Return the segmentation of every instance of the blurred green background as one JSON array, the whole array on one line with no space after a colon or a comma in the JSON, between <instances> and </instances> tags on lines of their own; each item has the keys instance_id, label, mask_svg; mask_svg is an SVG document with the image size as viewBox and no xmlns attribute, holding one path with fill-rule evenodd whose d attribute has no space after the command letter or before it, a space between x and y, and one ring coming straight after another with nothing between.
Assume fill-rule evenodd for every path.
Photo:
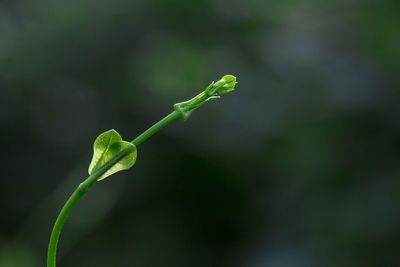
<instances>
[{"instance_id":1,"label":"blurred green background","mask_svg":"<svg viewBox=\"0 0 400 267\"><path fill-rule=\"evenodd\" d=\"M0 4L0 117L2 148L0 155L0 267L44 267L49 235L57 214L69 195L86 176L94 139L103 131L114 128L127 140L131 140L171 111L174 103L186 100L203 90L209 83L225 74L237 75L239 83L235 92L196 111L187 122L177 121L138 147L138 161L133 168L95 184L72 211L61 236L58 255L58 266L139 266L219 266L235 267L338 266L399 266L400 232L400 105L400 2L396 0L281 1L167 0L128 1L120 0L22 1L2 0Z\"/></svg>"}]
</instances>

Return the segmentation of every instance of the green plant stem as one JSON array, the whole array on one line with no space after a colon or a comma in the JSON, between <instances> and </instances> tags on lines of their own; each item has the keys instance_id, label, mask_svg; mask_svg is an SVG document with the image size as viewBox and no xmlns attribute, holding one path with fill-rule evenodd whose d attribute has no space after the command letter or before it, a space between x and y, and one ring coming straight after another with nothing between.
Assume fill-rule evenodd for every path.
<instances>
[{"instance_id":1,"label":"green plant stem","mask_svg":"<svg viewBox=\"0 0 400 267\"><path fill-rule=\"evenodd\" d=\"M179 118L181 118L182 114L180 112L174 111L168 115L164 118L155 124L147 130L130 142L136 146L137 146L142 143L154 134L167 125L175 120Z\"/></svg>"},{"instance_id":2,"label":"green plant stem","mask_svg":"<svg viewBox=\"0 0 400 267\"><path fill-rule=\"evenodd\" d=\"M97 180L104 173L131 151L131 149L125 149L118 154L100 168L95 172L88 177L85 181L81 183L78 187L72 194L65 204L60 213L56 221L52 231L50 239L48 248L47 263L47 267L56 267L56 254L57 246L60 234L65 221L68 215L72 208L75 204L84 194ZM131 143L137 146L142 143L158 131L170 123L179 118L181 118L181 113L174 111L148 129L132 141Z\"/></svg>"},{"instance_id":3,"label":"green plant stem","mask_svg":"<svg viewBox=\"0 0 400 267\"><path fill-rule=\"evenodd\" d=\"M211 83L202 93L187 101L175 104L174 107L174 111L145 131L131 142L136 147L168 124L179 118L180 118L186 121L193 111L210 100L233 91L236 83L236 78L231 75L224 75L220 81ZM56 251L59 238L62 228L67 217L72 208L88 189L96 181L115 164L134 149L133 147L123 150L97 170L88 177L85 181L80 184L67 201L61 211L56 221L52 231L49 243L47 259L47 267L56 267Z\"/></svg>"}]
</instances>

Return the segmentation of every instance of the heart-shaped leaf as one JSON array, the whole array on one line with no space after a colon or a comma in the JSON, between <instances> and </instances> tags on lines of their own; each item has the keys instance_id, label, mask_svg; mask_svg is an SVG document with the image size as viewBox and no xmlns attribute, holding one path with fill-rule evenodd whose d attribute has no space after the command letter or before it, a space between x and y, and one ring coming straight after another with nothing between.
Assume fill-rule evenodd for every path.
<instances>
[{"instance_id":1,"label":"heart-shaped leaf","mask_svg":"<svg viewBox=\"0 0 400 267\"><path fill-rule=\"evenodd\" d=\"M125 149L131 148L131 152L130 152L122 158L116 163L99 178L98 181L103 179L119 171L127 169L133 166L136 160L137 156L137 152L136 148L131 142L123 141L121 137L116 131L112 129L101 134L97 137L94 143L94 151L92 160L89 167L89 175L96 171L112 158Z\"/></svg>"}]
</instances>

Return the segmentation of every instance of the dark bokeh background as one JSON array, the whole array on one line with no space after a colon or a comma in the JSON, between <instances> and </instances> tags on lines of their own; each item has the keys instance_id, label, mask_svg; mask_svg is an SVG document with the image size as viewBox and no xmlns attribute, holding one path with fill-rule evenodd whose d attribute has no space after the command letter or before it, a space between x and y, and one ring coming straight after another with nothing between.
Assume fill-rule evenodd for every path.
<instances>
[{"instance_id":1,"label":"dark bokeh background","mask_svg":"<svg viewBox=\"0 0 400 267\"><path fill-rule=\"evenodd\" d=\"M127 140L131 140L171 111L174 103L188 99L225 74L237 75L239 83L235 92L196 111L187 122L177 121L138 147L138 160L133 168L95 184L70 214L61 237L58 256L58 266L148 266L227 266L231 267L340 266L399 266L400 232L400 105L400 2L379 0L299 1L148 0L136 1L75 0L67 1L10 1L0 1L0 123L1 127L0 226L0 267L44 267L50 230L61 207L69 195L86 176L95 136L113 127Z\"/></svg>"}]
</instances>

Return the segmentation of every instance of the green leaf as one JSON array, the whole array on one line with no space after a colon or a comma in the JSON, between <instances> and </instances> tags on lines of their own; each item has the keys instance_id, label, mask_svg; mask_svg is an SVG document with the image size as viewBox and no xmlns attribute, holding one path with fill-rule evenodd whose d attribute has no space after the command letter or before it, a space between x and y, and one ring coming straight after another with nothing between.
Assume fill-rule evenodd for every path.
<instances>
[{"instance_id":1,"label":"green leaf","mask_svg":"<svg viewBox=\"0 0 400 267\"><path fill-rule=\"evenodd\" d=\"M102 175L98 180L98 181L103 179L119 171L127 169L133 166L136 160L137 156L137 151L135 145L127 141L123 141L120 135L116 131L112 129L101 134L97 137L95 141L93 146L94 150L93 157L88 170L90 176L94 172L100 168L111 159L119 153L125 149L131 149L131 151L121 159Z\"/></svg>"}]
</instances>

